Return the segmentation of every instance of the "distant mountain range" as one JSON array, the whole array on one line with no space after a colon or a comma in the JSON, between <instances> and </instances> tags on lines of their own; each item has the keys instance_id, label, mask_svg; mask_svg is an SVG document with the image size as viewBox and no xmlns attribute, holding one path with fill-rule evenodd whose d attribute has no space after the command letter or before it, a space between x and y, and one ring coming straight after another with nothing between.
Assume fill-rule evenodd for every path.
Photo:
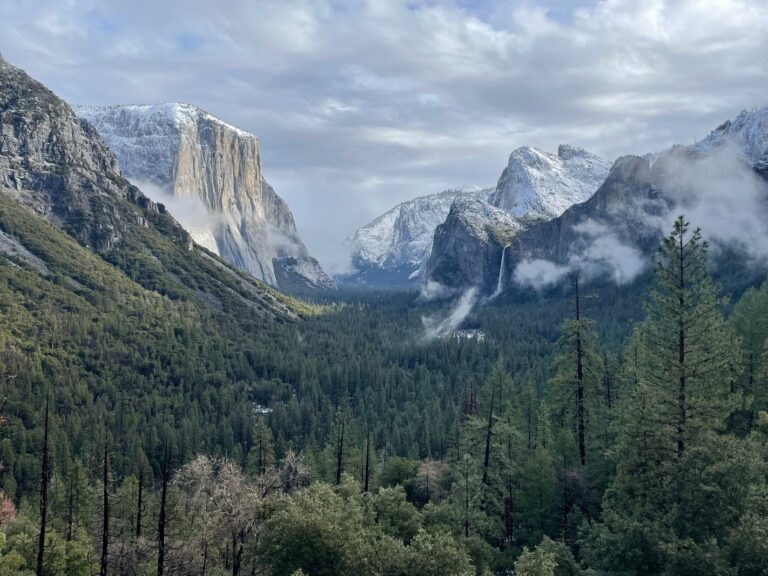
<instances>
[{"instance_id":1,"label":"distant mountain range","mask_svg":"<svg viewBox=\"0 0 768 576\"><path fill-rule=\"evenodd\" d=\"M477 274L497 276L501 249L512 237L534 221L550 219L559 215L570 206L587 199L606 177L611 164L577 146L561 145L555 155L530 147L521 147L512 152L495 188L484 189L469 187L452 190L402 203L357 231L347 242L352 251L353 273L343 277L342 281L372 287L397 285L414 287L432 279L449 285L473 283ZM495 247L480 246L480 253L472 253L472 239L479 233L482 237L476 238L482 245L490 241ZM498 228L497 233L489 236L482 231Z\"/></svg>"},{"instance_id":2,"label":"distant mountain range","mask_svg":"<svg viewBox=\"0 0 768 576\"><path fill-rule=\"evenodd\" d=\"M353 272L339 278L342 282L354 285L388 287L418 285L422 279L426 263L432 248L433 237L437 226L444 222L454 201L459 198L487 200L493 190L467 186L414 199L400 204L355 232L345 243L351 250Z\"/></svg>"},{"instance_id":3,"label":"distant mountain range","mask_svg":"<svg viewBox=\"0 0 768 576\"><path fill-rule=\"evenodd\" d=\"M569 272L578 269L588 277L605 277L620 283L628 281L648 265L648 256L677 213L682 213L703 230L718 248L726 247L744 251L763 264L768 258L768 194L764 188L768 172L768 107L743 112L717 128L707 137L691 146L679 146L644 156L624 156L612 164L580 148L562 144L555 155L528 146L514 150L494 190L454 190L404 203L357 231L347 242L352 248L354 272L342 279L366 286L442 286L444 295L475 286L483 296L497 295L512 283L537 287L558 282Z\"/></svg>"},{"instance_id":4,"label":"distant mountain range","mask_svg":"<svg viewBox=\"0 0 768 576\"><path fill-rule=\"evenodd\" d=\"M618 283L626 283L648 265L649 258L675 217L682 213L695 227L701 227L715 254L725 249L742 252L753 267L764 267L768 259L768 107L740 113L734 120L725 122L704 139L689 146L677 145L661 152L642 156L623 156L614 163L606 179L587 201L573 206L558 217L532 226L514 238L508 249L503 281L540 286L556 282L567 272L578 269L587 277L606 277Z\"/></svg>"}]
</instances>

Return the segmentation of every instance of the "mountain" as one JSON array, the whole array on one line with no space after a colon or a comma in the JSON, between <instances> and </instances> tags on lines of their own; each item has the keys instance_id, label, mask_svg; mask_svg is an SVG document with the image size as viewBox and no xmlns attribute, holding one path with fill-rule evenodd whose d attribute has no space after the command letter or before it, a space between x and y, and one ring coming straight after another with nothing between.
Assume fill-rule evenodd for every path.
<instances>
[{"instance_id":1,"label":"mountain","mask_svg":"<svg viewBox=\"0 0 768 576\"><path fill-rule=\"evenodd\" d=\"M650 255L677 215L684 214L694 226L700 226L719 254L726 250L738 250L756 267L764 266L768 255L768 107L744 112L720 126L703 139L689 146L676 145L659 153L619 158L612 167L606 180L588 201L571 207L558 217L531 227L514 239L507 253L506 282L516 280L531 284L556 282L570 269L578 268L591 277L607 277L620 283L631 280L637 272L646 266Z\"/></svg>"},{"instance_id":2,"label":"mountain","mask_svg":"<svg viewBox=\"0 0 768 576\"><path fill-rule=\"evenodd\" d=\"M235 269L219 258L195 245L189 234L168 212L162 204L154 202L121 175L116 159L90 124L78 118L68 105L21 70L0 59L0 194L7 209L0 221L3 239L0 243L0 257L16 263L21 259L43 275L48 283L63 283L80 298L103 300L116 286L124 286L113 294L126 292L122 274L130 280L131 291L159 295L172 301L245 317L256 315L265 319L292 319L304 313L305 307ZM103 263L94 269L91 257L72 258L50 224L55 225L86 249L98 255ZM23 211L13 209L14 204L24 206Z\"/></svg>"},{"instance_id":3,"label":"mountain","mask_svg":"<svg viewBox=\"0 0 768 576\"><path fill-rule=\"evenodd\" d=\"M709 153L728 145L735 145L746 161L752 165L755 170L763 174L768 173L768 106L749 111L743 110L734 120L728 120L710 133L707 137L693 145L691 149L701 155Z\"/></svg>"},{"instance_id":4,"label":"mountain","mask_svg":"<svg viewBox=\"0 0 768 576\"><path fill-rule=\"evenodd\" d=\"M159 200L165 201L197 243L259 279L282 288L296 287L329 288L334 285L315 259L311 257L299 236L289 207L262 177L260 142L256 136L226 123L198 108L187 104L170 103L157 105L77 106L76 113L93 125L118 159L124 175ZM285 278L289 269L292 280L289 286L280 286L278 276Z\"/></svg>"},{"instance_id":5,"label":"mountain","mask_svg":"<svg viewBox=\"0 0 768 576\"><path fill-rule=\"evenodd\" d=\"M425 282L435 282L450 289L461 289L476 285L482 294L491 295L497 292L502 285L499 279L506 271L502 258L504 246L510 243L513 236L535 223L555 218L572 205L587 200L608 174L609 164L599 157L580 148L568 145L561 145L556 156L531 147L522 147L513 151L495 189L488 199L488 203L461 203L451 214L443 227L436 232L424 277ZM499 235L476 233L486 229L499 229L505 231L500 242Z\"/></svg>"},{"instance_id":6,"label":"mountain","mask_svg":"<svg viewBox=\"0 0 768 576\"><path fill-rule=\"evenodd\" d=\"M607 176L610 164L599 157L581 148L562 144L555 155L530 147L522 147L513 151L495 189L482 189L475 187L454 189L402 203L358 230L346 243L351 249L353 272L339 279L345 283L373 286L403 286L414 285L429 279L438 280L428 275L433 271L448 266L449 254L435 254L431 267L427 263L433 250L433 239L437 226L445 222L454 200L468 198L487 201L493 206L529 223L539 219L549 219L559 215L570 206L588 199ZM446 235L455 229L464 240L473 236L454 223L446 229L441 237L441 245L457 247ZM484 214L496 216L494 211L474 205L472 217L477 218ZM485 247L467 248L468 252L485 252ZM443 280L459 277L449 273ZM459 213L468 206L461 205ZM454 263L459 269L464 265Z\"/></svg>"},{"instance_id":7,"label":"mountain","mask_svg":"<svg viewBox=\"0 0 768 576\"><path fill-rule=\"evenodd\" d=\"M351 249L353 272L340 279L343 283L374 286L410 286L418 285L431 250L435 230L446 218L454 201L458 198L468 198L487 199L492 190L475 187L462 187L427 196L417 198L400 204L355 232L345 243Z\"/></svg>"},{"instance_id":8,"label":"mountain","mask_svg":"<svg viewBox=\"0 0 768 576\"><path fill-rule=\"evenodd\" d=\"M586 201L604 181L610 168L610 163L581 148L568 145L560 145L556 155L530 147L521 147L513 151L493 193L489 200L494 206L505 210L519 218L526 216L548 219L561 215L569 206Z\"/></svg>"},{"instance_id":9,"label":"mountain","mask_svg":"<svg viewBox=\"0 0 768 576\"><path fill-rule=\"evenodd\" d=\"M426 266L425 278L449 288L456 288L473 286L490 287L486 292L494 291L500 276L499 270L503 267L504 250L516 235L524 229L524 224L508 212L497 208L481 199L473 198L458 198L452 204L448 215L444 223L438 226L435 232L432 250Z\"/></svg>"}]
</instances>

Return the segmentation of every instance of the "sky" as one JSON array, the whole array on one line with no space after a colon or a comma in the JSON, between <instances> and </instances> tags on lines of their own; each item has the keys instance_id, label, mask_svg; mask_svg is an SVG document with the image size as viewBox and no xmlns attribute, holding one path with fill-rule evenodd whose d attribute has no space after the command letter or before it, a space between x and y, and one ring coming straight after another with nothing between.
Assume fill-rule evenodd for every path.
<instances>
[{"instance_id":1,"label":"sky","mask_svg":"<svg viewBox=\"0 0 768 576\"><path fill-rule=\"evenodd\" d=\"M83 104L188 102L260 136L264 175L293 209L301 235L312 252L331 270L341 261L341 242L357 228L401 201L463 185L494 186L512 150L525 144L553 152L561 142L582 146L611 160L623 154L657 151L676 143L692 143L741 110L768 104L768 0L529 0L130 0L0 0L0 51L9 62L23 68L69 102Z\"/></svg>"}]
</instances>

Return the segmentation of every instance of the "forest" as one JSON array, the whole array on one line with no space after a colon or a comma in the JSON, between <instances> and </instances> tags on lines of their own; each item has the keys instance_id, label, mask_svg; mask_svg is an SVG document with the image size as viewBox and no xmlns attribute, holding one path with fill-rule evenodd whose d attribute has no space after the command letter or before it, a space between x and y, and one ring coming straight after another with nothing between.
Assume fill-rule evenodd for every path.
<instances>
[{"instance_id":1,"label":"forest","mask_svg":"<svg viewBox=\"0 0 768 576\"><path fill-rule=\"evenodd\" d=\"M416 293L342 293L307 306L303 318L290 322L199 307L158 292L145 290L50 227L36 239L42 252L66 245L82 259L49 258L62 266L44 277L22 261L0 260L0 575L201 575L370 576L763 575L768 565L768 283L750 262L712 267L714 259L700 230L680 217L662 243L650 270L632 283L620 286L589 281L578 272L562 287L542 293L517 291L476 309L464 324L484 331L486 340L425 339L422 318L445 311L440 303L420 302ZM27 217L21 210L3 215L22 235Z\"/></svg>"}]
</instances>

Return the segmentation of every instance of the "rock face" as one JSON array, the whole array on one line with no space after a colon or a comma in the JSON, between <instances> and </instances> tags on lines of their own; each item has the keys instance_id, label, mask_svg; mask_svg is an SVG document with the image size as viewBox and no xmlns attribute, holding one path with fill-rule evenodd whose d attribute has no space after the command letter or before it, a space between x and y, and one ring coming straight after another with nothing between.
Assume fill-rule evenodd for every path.
<instances>
[{"instance_id":1,"label":"rock face","mask_svg":"<svg viewBox=\"0 0 768 576\"><path fill-rule=\"evenodd\" d=\"M507 253L506 282L512 282L518 264L545 261L561 267L581 267L594 276L612 275L614 280L627 279L621 269L628 261L641 259L646 263L677 215L683 214L696 226L702 226L708 239L725 248L745 249L765 261L766 222L768 218L768 191L764 183L768 178L768 108L742 112L736 119L724 123L704 139L690 146L676 146L655 154L621 157L614 163L606 180L589 201L571 207L558 217L532 226L514 239Z\"/></svg>"},{"instance_id":2,"label":"rock face","mask_svg":"<svg viewBox=\"0 0 768 576\"><path fill-rule=\"evenodd\" d=\"M421 197L402 203L358 230L345 243L351 250L354 272L339 279L345 283L368 286L416 286L421 282L436 228L445 220L455 199L463 198L487 199L492 190L475 187L462 187L427 196Z\"/></svg>"},{"instance_id":3,"label":"rock face","mask_svg":"<svg viewBox=\"0 0 768 576\"><path fill-rule=\"evenodd\" d=\"M586 201L604 181L610 168L610 163L583 149L568 145L561 145L555 155L529 147L521 147L512 152L508 162L489 201L495 206L509 212L519 218L527 216L548 219L558 216L571 206Z\"/></svg>"},{"instance_id":4,"label":"rock face","mask_svg":"<svg viewBox=\"0 0 768 576\"><path fill-rule=\"evenodd\" d=\"M727 121L711 132L709 136L694 144L691 149L698 154L707 154L718 148L732 143L746 160L757 170L761 172L768 172L768 106L749 111L743 110L735 119Z\"/></svg>"},{"instance_id":5,"label":"rock face","mask_svg":"<svg viewBox=\"0 0 768 576\"><path fill-rule=\"evenodd\" d=\"M463 204L453 208L444 226L436 232L424 278L425 282L434 281L455 290L475 286L484 294L491 295L503 287L507 266L502 270L501 247L510 243L513 236L537 222L546 221L561 215L570 206L587 200L605 179L609 169L608 163L583 149L567 145L561 145L556 156L530 147L522 147L513 151L495 189L488 198L489 206L483 203ZM486 229L508 230L505 244L500 242L497 235L477 232Z\"/></svg>"},{"instance_id":6,"label":"rock face","mask_svg":"<svg viewBox=\"0 0 768 576\"><path fill-rule=\"evenodd\" d=\"M426 278L450 289L478 288L481 294L490 295L496 290L504 250L523 229L524 225L508 212L499 209L480 199L471 199L461 198L455 200L444 223L438 226L435 232L433 246L426 268Z\"/></svg>"},{"instance_id":7,"label":"rock face","mask_svg":"<svg viewBox=\"0 0 768 576\"><path fill-rule=\"evenodd\" d=\"M331 286L331 281L309 255L297 232L292 214L287 205L264 179L262 174L259 139L253 135L230 125L191 105L173 103L169 104L134 106L76 107L77 114L91 123L118 158L124 175L166 203L198 243L252 275L273 285L279 286L275 269L281 259L307 260L307 266L290 265L294 271L312 270L312 276L306 279L308 285Z\"/></svg>"},{"instance_id":8,"label":"rock face","mask_svg":"<svg viewBox=\"0 0 768 576\"><path fill-rule=\"evenodd\" d=\"M669 209L669 201L661 194L657 176L652 169L649 157L626 156L617 160L604 183L588 201L571 207L560 216L534 225L513 240L507 254L507 274L511 274L517 264L524 260L545 260L560 264L566 263L571 255L584 248L584 244L593 237L594 228L580 226L587 222L598 223L601 232L611 230L610 241L628 243L648 251L657 246L660 235L660 227L655 224Z\"/></svg>"},{"instance_id":9,"label":"rock face","mask_svg":"<svg viewBox=\"0 0 768 576\"><path fill-rule=\"evenodd\" d=\"M278 285L283 289L293 293L304 294L319 291L331 290L335 288L335 284L323 270L318 261L311 257L283 257L274 260L274 268Z\"/></svg>"},{"instance_id":10,"label":"rock face","mask_svg":"<svg viewBox=\"0 0 768 576\"><path fill-rule=\"evenodd\" d=\"M58 227L144 288L175 300L189 300L221 310L248 310L274 318L296 318L300 306L257 280L246 277L221 259L197 248L189 234L167 211L164 206L153 201L122 176L117 161L91 124L77 117L71 107L38 82L0 58L0 195L11 198ZM25 261L45 275L46 269L14 233L13 225L1 220L0 251ZM77 286L77 278L69 277L68 281ZM41 228L49 225L35 218Z\"/></svg>"},{"instance_id":11,"label":"rock face","mask_svg":"<svg viewBox=\"0 0 768 576\"><path fill-rule=\"evenodd\" d=\"M84 245L96 251L109 250L121 237L121 232L126 224L119 217L118 199L127 200L144 209L157 211L157 206L121 177L117 162L90 125L77 119L71 108L43 86L29 77L26 73L0 59L0 185L11 191L16 199L64 229ZM137 214L133 218L143 218Z\"/></svg>"}]
</instances>

